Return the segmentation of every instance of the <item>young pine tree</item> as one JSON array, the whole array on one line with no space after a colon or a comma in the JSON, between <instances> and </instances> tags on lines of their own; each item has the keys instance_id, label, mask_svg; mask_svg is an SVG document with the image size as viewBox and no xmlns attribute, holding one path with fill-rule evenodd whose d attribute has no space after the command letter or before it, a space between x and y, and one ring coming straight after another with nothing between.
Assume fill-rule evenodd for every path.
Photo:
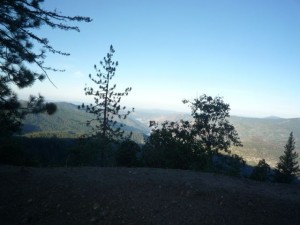
<instances>
[{"instance_id":1,"label":"young pine tree","mask_svg":"<svg viewBox=\"0 0 300 225\"><path fill-rule=\"evenodd\" d=\"M94 97L95 104L86 105L82 104L79 108L84 109L89 113L94 114L96 118L87 121L87 125L92 127L93 135L115 140L119 140L124 138L124 130L122 130L123 125L120 121L127 118L127 117L134 109L127 111L125 106L121 108L120 102L122 97L127 95L133 89L130 87L126 88L124 92L115 92L116 84L111 84L111 79L115 76L116 68L119 62L111 60L115 51L111 44L110 50L106 57L104 57L103 61L100 61L100 69L95 65L94 67L97 73L96 75L96 79L89 75L89 77L98 87L97 91L92 87L88 87L84 88L86 94Z\"/></svg>"},{"instance_id":2,"label":"young pine tree","mask_svg":"<svg viewBox=\"0 0 300 225\"><path fill-rule=\"evenodd\" d=\"M295 149L295 140L293 134L293 132L291 132L288 140L284 148L285 148L284 153L279 159L280 160L278 164L277 165L275 172L275 180L279 182L287 183L291 183L295 177L295 176L300 170L299 171L299 166L297 161L298 155L298 153L294 151Z\"/></svg>"}]
</instances>

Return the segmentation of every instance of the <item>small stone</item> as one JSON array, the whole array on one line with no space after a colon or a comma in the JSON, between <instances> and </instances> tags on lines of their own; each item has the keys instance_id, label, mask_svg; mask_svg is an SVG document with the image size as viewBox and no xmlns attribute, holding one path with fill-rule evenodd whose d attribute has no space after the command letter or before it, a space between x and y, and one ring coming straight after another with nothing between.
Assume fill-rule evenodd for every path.
<instances>
[{"instance_id":1,"label":"small stone","mask_svg":"<svg viewBox=\"0 0 300 225\"><path fill-rule=\"evenodd\" d=\"M105 209L102 209L100 213L101 218L102 217L106 217L109 213L109 211Z\"/></svg>"},{"instance_id":2,"label":"small stone","mask_svg":"<svg viewBox=\"0 0 300 225\"><path fill-rule=\"evenodd\" d=\"M97 221L97 217L93 217L89 220L92 222L96 222Z\"/></svg>"},{"instance_id":3,"label":"small stone","mask_svg":"<svg viewBox=\"0 0 300 225\"><path fill-rule=\"evenodd\" d=\"M248 206L253 207L254 205L250 200L248 203Z\"/></svg>"},{"instance_id":4,"label":"small stone","mask_svg":"<svg viewBox=\"0 0 300 225\"><path fill-rule=\"evenodd\" d=\"M93 209L96 210L101 206L97 203L94 203L93 205Z\"/></svg>"}]
</instances>

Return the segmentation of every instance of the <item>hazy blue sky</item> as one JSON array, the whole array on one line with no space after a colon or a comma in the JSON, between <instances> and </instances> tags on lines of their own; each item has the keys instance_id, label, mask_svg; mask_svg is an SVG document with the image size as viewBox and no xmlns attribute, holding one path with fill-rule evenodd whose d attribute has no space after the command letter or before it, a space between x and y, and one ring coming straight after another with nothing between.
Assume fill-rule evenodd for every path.
<instances>
[{"instance_id":1,"label":"hazy blue sky","mask_svg":"<svg viewBox=\"0 0 300 225\"><path fill-rule=\"evenodd\" d=\"M56 9L64 14L90 16L94 21L88 24L84 23L79 24L81 32L67 32L48 29L41 29L38 33L47 37L55 48L72 53L68 58L49 54L47 61L49 65L67 69L65 73L51 73L51 78L58 88L53 87L50 82L36 83L32 88L26 89L20 94L23 99L28 93L40 93L50 100L86 102L93 100L85 97L83 88L92 84L88 77L89 73L94 74L93 64L98 64L108 51L111 43L116 51L114 59L120 61L114 81L119 91L130 85L133 89L128 97L122 101L125 105L140 108L157 108L184 111L190 110L180 101L185 98L192 99L203 94L223 97L225 102L230 104L232 115L256 116L261 117L272 115L284 117L300 117L300 0L148 0L45 0L44 8L51 10Z\"/></svg>"}]
</instances>

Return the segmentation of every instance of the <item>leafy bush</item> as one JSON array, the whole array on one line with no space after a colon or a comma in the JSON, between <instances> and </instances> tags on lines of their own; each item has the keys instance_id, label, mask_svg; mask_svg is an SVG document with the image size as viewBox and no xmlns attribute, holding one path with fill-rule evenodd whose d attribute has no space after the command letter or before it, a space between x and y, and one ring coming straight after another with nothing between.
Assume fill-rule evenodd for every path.
<instances>
[{"instance_id":1,"label":"leafy bush","mask_svg":"<svg viewBox=\"0 0 300 225\"><path fill-rule=\"evenodd\" d=\"M17 141L13 138L1 138L0 141L0 163L5 164L19 165L23 165L25 161L25 157L24 152L19 142Z\"/></svg>"},{"instance_id":2,"label":"leafy bush","mask_svg":"<svg viewBox=\"0 0 300 225\"><path fill-rule=\"evenodd\" d=\"M69 148L73 147L75 143L74 139L62 138L58 138L54 136L53 137L33 138L22 138L22 142L27 161L33 166L61 166L65 165L65 163L68 153Z\"/></svg>"},{"instance_id":3,"label":"leafy bush","mask_svg":"<svg viewBox=\"0 0 300 225\"><path fill-rule=\"evenodd\" d=\"M184 129L185 121L181 121L180 123L174 122L169 122L167 121L162 124L160 130L155 123L154 128L150 136L147 140L142 153L143 159L145 166L152 167L169 168L186 169L190 169L195 166L199 155L199 148L196 148L192 140L193 138L188 131Z\"/></svg>"},{"instance_id":4,"label":"leafy bush","mask_svg":"<svg viewBox=\"0 0 300 225\"><path fill-rule=\"evenodd\" d=\"M213 98L210 96L203 95L193 101L184 100L183 103L189 103L191 110L191 114L194 120L190 121L181 120L178 122L172 122L166 121L159 126L155 121L150 121L150 127L153 128L150 136L146 141L145 147L143 149L143 153L144 161L146 166L155 167L189 169L204 169L209 170L213 168L213 158L218 155L220 151L230 153L230 146L243 146L233 125L230 124L227 118L229 117L229 105L224 103L221 97ZM228 173L236 174L240 171L240 164L245 163L240 156L232 155L230 160L219 165L224 167Z\"/></svg>"},{"instance_id":5,"label":"leafy bush","mask_svg":"<svg viewBox=\"0 0 300 225\"><path fill-rule=\"evenodd\" d=\"M213 164L214 168L213 168L215 172L222 173L229 175L236 176L240 176L241 172L241 169L245 166L245 162L243 158L242 157L235 154L231 155L223 155L219 154L214 157L214 162Z\"/></svg>"},{"instance_id":6,"label":"leafy bush","mask_svg":"<svg viewBox=\"0 0 300 225\"><path fill-rule=\"evenodd\" d=\"M115 166L115 154L116 144L105 138L89 138L87 139L81 139L79 144L75 147L70 149L68 157L66 161L66 166Z\"/></svg>"},{"instance_id":7,"label":"leafy bush","mask_svg":"<svg viewBox=\"0 0 300 225\"><path fill-rule=\"evenodd\" d=\"M141 150L138 144L133 141L130 140L126 140L120 144L116 152L116 160L117 166L132 167L140 166L139 159L138 161L137 155Z\"/></svg>"},{"instance_id":8,"label":"leafy bush","mask_svg":"<svg viewBox=\"0 0 300 225\"><path fill-rule=\"evenodd\" d=\"M271 169L269 165L265 162L265 159L263 159L259 161L257 166L255 166L253 171L251 175L250 174L250 178L255 180L262 181L267 181L270 176Z\"/></svg>"}]
</instances>

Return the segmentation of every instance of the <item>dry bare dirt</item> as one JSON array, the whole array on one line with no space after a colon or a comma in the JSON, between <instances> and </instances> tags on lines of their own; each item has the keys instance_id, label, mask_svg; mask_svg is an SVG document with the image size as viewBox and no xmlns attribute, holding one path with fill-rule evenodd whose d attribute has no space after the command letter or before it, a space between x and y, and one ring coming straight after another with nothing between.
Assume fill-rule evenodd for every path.
<instances>
[{"instance_id":1,"label":"dry bare dirt","mask_svg":"<svg viewBox=\"0 0 300 225\"><path fill-rule=\"evenodd\" d=\"M263 183L214 174L189 171L141 168L27 168L0 165L0 225L26 224L45 225L51 224L55 225L119 224L205 224L236 224L243 225L252 224L293 225L300 225L300 186L269 183Z\"/></svg>"}]
</instances>

